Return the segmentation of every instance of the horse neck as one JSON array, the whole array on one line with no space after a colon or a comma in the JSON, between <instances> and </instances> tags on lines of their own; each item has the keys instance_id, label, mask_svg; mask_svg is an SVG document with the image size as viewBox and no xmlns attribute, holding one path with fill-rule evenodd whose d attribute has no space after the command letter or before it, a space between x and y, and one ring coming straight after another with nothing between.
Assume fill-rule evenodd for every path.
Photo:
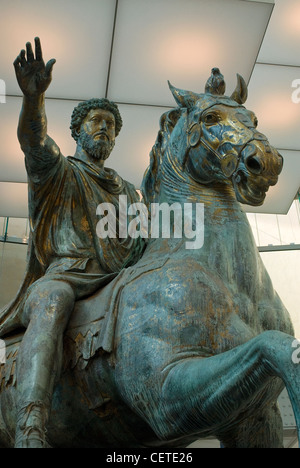
<instances>
[{"instance_id":1,"label":"horse neck","mask_svg":"<svg viewBox=\"0 0 300 468\"><path fill-rule=\"evenodd\" d=\"M179 157L171 153L171 149L166 149L161 171L161 182L160 187L159 202L171 204L178 203L182 205L189 203L194 204L198 203L203 205L208 218L206 222L215 224L216 220L230 219L231 221L245 219L246 216L240 205L236 200L235 194L232 185L230 181L216 181L207 185L198 183L190 177L184 168L183 160L184 156Z\"/></svg>"},{"instance_id":2,"label":"horse neck","mask_svg":"<svg viewBox=\"0 0 300 468\"><path fill-rule=\"evenodd\" d=\"M170 206L174 204L180 204L184 213L186 204L191 204L193 207L198 204L203 206L204 216L204 243L203 247L197 250L189 250L186 254L202 258L214 249L229 260L235 255L234 250L239 245L243 247L253 259L257 257L258 253L254 238L245 212L240 204L236 200L235 194L230 181L215 182L208 185L198 184L183 170L183 166L180 158L176 157L167 150L166 151L160 174L161 178L160 189L158 199L159 204L166 203ZM186 251L185 234L183 229L181 240L172 239L172 248ZM160 243L164 244L164 239L155 239L156 248L160 249Z\"/></svg>"},{"instance_id":3,"label":"horse neck","mask_svg":"<svg viewBox=\"0 0 300 468\"><path fill-rule=\"evenodd\" d=\"M178 260L180 265L192 258L203 269L220 278L232 288L238 291L243 291L252 298L256 295L254 286L263 280L266 288L270 288L258 251L246 214L236 197L230 180L218 181L211 184L200 184L193 180L186 171L184 161L188 155L183 147L180 151L171 153L171 149L178 149L181 145L174 145L166 148L157 171L156 185L157 189L155 197L152 201L160 204L164 203L170 205L178 203L184 213L184 204L200 204L204 209L203 236L199 235L194 246L188 245L183 224L181 237L168 239L163 237L151 238L143 258L152 262L153 258ZM199 240L201 245L197 248ZM170 230L175 227L175 222ZM249 278L253 279L249 283Z\"/></svg>"}]
</instances>

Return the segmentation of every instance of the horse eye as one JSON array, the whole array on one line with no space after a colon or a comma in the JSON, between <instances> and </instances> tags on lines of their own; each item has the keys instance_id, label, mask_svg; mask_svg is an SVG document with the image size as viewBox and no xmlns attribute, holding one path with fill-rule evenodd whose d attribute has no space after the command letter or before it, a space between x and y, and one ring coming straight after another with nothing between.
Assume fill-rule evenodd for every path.
<instances>
[{"instance_id":1,"label":"horse eye","mask_svg":"<svg viewBox=\"0 0 300 468\"><path fill-rule=\"evenodd\" d=\"M211 114L207 114L204 119L204 120L206 124L211 124L209 125L217 123L219 120L217 115L212 113Z\"/></svg>"}]
</instances>

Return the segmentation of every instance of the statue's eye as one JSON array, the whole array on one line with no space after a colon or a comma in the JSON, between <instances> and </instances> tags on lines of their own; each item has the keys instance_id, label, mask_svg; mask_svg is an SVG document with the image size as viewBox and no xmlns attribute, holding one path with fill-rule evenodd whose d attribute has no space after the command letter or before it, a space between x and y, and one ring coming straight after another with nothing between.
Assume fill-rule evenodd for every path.
<instances>
[{"instance_id":1,"label":"statue's eye","mask_svg":"<svg viewBox=\"0 0 300 468\"><path fill-rule=\"evenodd\" d=\"M258 120L255 116L254 121L254 125L256 129L258 126Z\"/></svg>"},{"instance_id":2,"label":"statue's eye","mask_svg":"<svg viewBox=\"0 0 300 468\"><path fill-rule=\"evenodd\" d=\"M217 114L213 113L208 113L210 114L205 115L204 120L205 124L210 125L211 125L215 124L219 122L219 118Z\"/></svg>"}]
</instances>

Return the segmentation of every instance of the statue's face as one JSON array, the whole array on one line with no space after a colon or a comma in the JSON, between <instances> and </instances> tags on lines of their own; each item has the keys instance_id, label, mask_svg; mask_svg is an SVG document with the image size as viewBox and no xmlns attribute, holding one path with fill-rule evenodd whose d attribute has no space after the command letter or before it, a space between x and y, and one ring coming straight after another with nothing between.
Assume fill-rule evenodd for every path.
<instances>
[{"instance_id":1,"label":"statue's face","mask_svg":"<svg viewBox=\"0 0 300 468\"><path fill-rule=\"evenodd\" d=\"M80 131L80 141L83 149L92 157L96 159L107 159L109 156L115 144L115 117L110 111L102 109L92 109L85 118L82 123Z\"/></svg>"},{"instance_id":2,"label":"statue's face","mask_svg":"<svg viewBox=\"0 0 300 468\"><path fill-rule=\"evenodd\" d=\"M95 141L115 141L115 120L114 116L110 111L102 109L92 109L88 114L84 120L83 125L86 133L92 136Z\"/></svg>"}]
</instances>

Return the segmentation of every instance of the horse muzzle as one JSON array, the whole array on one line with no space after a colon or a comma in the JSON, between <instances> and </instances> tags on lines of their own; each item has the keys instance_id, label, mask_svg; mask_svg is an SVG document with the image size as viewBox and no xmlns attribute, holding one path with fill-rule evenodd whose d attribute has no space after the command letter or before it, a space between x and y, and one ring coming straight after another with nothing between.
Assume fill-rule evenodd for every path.
<instances>
[{"instance_id":1,"label":"horse muzzle","mask_svg":"<svg viewBox=\"0 0 300 468\"><path fill-rule=\"evenodd\" d=\"M257 138L245 146L241 152L240 160L237 169L233 175L232 179L237 198L242 203L257 206L262 205L270 186L274 186L278 182L278 177L282 170L283 164L283 159L276 149L272 148L269 144L267 139L262 134L261 138Z\"/></svg>"}]
</instances>

